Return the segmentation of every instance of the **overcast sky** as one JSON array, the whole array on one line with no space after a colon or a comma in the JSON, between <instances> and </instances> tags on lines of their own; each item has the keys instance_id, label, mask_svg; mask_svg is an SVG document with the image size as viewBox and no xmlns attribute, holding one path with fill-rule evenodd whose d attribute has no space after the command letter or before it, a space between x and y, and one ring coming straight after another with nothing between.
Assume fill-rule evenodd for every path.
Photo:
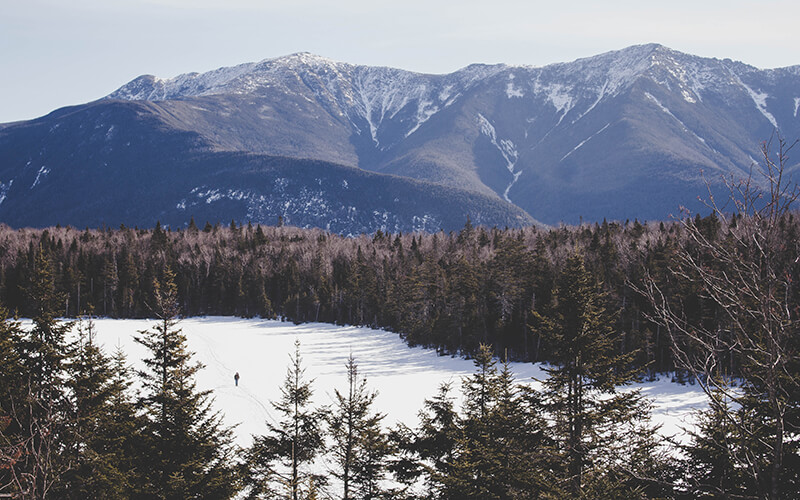
<instances>
[{"instance_id":1,"label":"overcast sky","mask_svg":"<svg viewBox=\"0 0 800 500\"><path fill-rule=\"evenodd\" d=\"M63 106L87 102L102 97L141 74L171 77L184 72L202 71L304 51L351 63L390 66L427 73L446 73L475 62L541 65L572 60L637 44L656 42L689 54L739 60L765 69L800 64L800 1L672 0L655 3L648 0L553 0L546 2L526 0L95 0L0 0L0 123L37 117Z\"/></svg>"}]
</instances>

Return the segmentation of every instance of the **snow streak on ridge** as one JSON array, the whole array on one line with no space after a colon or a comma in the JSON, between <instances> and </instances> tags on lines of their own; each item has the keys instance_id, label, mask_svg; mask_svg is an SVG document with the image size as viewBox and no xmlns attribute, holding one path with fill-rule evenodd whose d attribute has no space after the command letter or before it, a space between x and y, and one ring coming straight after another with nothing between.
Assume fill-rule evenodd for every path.
<instances>
[{"instance_id":1,"label":"snow streak on ridge","mask_svg":"<svg viewBox=\"0 0 800 500\"><path fill-rule=\"evenodd\" d=\"M505 189L503 195L504 199L510 203L513 203L508 196L511 188L517 181L522 171L515 171L516 164L519 155L515 145L510 139L502 139L498 140L495 128L488 119L479 113L477 119L481 132L488 137L490 141L500 152L507 164L507 168L512 175L512 180Z\"/></svg>"},{"instance_id":2,"label":"snow streak on ridge","mask_svg":"<svg viewBox=\"0 0 800 500\"><path fill-rule=\"evenodd\" d=\"M766 119L772 124L775 129L779 128L777 121L773 115L767 110L766 104L767 94L763 93L757 92L745 84L738 75L732 74L739 85L745 89L755 104L757 108Z\"/></svg>"}]
</instances>

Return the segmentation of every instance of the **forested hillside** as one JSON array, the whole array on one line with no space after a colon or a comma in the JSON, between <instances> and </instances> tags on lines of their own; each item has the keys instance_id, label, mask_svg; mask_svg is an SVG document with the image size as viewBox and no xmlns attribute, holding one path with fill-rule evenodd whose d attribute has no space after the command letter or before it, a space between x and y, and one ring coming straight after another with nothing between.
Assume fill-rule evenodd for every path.
<instances>
[{"instance_id":1,"label":"forested hillside","mask_svg":"<svg viewBox=\"0 0 800 500\"><path fill-rule=\"evenodd\" d=\"M34 258L39 249L54 262L56 288L65 297L60 313L70 317L89 312L110 317L153 317L152 282L168 266L175 274L182 315L228 315L280 317L297 322L314 321L382 327L402 334L409 344L431 346L443 353L472 355L480 343L491 344L497 354L506 352L512 360L551 361L553 346L543 337L535 316L548 314L553 307L554 280L572 253L582 254L589 272L604 292L602 303L614 313L612 320L620 334L615 343L620 353L635 353L631 363L657 373L675 370L668 336L661 326L647 319L653 314L651 303L639 292L647 275L662 289L682 304L682 312L689 321L725 330L727 320L718 306L707 300L698 285L666 271L675 267L682 252L699 252L686 232L687 223L714 241L726 241L739 219L723 222L713 216L672 223L614 222L544 230L535 228L504 230L467 225L458 233L383 234L346 238L319 230L230 224L178 230L128 228L93 230L58 227L43 230L0 228L0 302L24 317L35 313L24 292L34 272ZM797 218L790 212L780 220L781 241L786 243L784 268L796 276ZM727 372L736 371L736 360L721 352ZM796 279L788 292L796 305Z\"/></svg>"}]
</instances>

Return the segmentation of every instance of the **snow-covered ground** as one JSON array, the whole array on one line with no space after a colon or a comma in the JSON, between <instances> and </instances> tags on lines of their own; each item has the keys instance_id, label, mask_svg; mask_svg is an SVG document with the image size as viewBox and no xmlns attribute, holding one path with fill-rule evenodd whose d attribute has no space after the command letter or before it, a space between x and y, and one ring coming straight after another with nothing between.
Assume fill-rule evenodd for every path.
<instances>
[{"instance_id":1,"label":"snow-covered ground","mask_svg":"<svg viewBox=\"0 0 800 500\"><path fill-rule=\"evenodd\" d=\"M434 351L421 348L410 348L394 333L374 329L315 323L296 325L285 322L224 317L204 317L183 319L178 325L187 336L190 350L196 353L195 358L207 366L197 376L198 389L212 389L216 408L223 412L227 425L236 425L236 444L247 447L251 442L251 435L265 433L265 422L278 417L269 402L279 398L295 340L299 340L307 378L314 379L314 401L318 404L331 404L335 388L346 390L346 362L352 352L361 373L367 377L368 386L379 393L375 401L376 409L388 415L384 421L388 426L400 421L415 428L424 399L432 397L442 382L451 381L457 393L462 378L473 373L472 360L437 356ZM654 402L653 420L663 424L661 434L683 436L682 428L690 425L692 410L705 406L705 398L699 388L671 383L667 377L659 381L637 384ZM96 319L95 324L98 339L109 355L118 344L127 353L130 364L139 368L146 351L132 339L139 331L151 328L156 322L152 320L126 320ZM532 377L543 378L543 373L538 366L526 363L513 363L513 370L518 380L531 381ZM239 387L233 383L236 371L240 374Z\"/></svg>"}]
</instances>

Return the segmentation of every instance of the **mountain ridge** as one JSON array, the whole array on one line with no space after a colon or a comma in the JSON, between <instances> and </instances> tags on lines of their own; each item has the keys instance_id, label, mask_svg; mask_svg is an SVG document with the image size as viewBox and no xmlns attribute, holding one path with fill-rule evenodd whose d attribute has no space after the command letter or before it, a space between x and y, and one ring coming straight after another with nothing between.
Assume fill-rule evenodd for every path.
<instances>
[{"instance_id":1,"label":"mountain ridge","mask_svg":"<svg viewBox=\"0 0 800 500\"><path fill-rule=\"evenodd\" d=\"M120 141L86 139L88 123L67 121L66 110L31 121L0 126L0 151L27 143L29 148L0 165L0 221L20 184L10 184L20 172L31 170L25 162L51 149L47 134L38 133L36 143L24 132L37 123L51 132L64 125L76 147L63 153L96 165L102 149L136 142L137 151L130 151L123 163L134 169L136 158L150 155L174 159L172 165L179 171L182 156L216 158L221 169L230 160L245 168L238 152L300 162L312 161L421 181L425 190L450 189L441 199L472 199L477 205L463 211L480 218L473 207L508 206L496 223L503 225L509 220L523 224L536 220L549 224L584 220L621 219L663 220L687 205L692 211L703 207L695 200L706 193L706 179L719 189L719 176L745 177L759 156L759 144L777 130L786 137L800 137L800 66L762 70L738 61L687 55L658 44L645 44L549 66L473 64L447 74L430 75L393 68L347 64L304 52L161 80L152 75L139 76L93 104L67 108L79 112L91 105L93 127ZM118 123L102 116L114 117L114 103L138 103L134 117ZM183 135L189 139L179 144L168 138ZM128 139L151 137L151 145Z\"/></svg>"},{"instance_id":2,"label":"mountain ridge","mask_svg":"<svg viewBox=\"0 0 800 500\"><path fill-rule=\"evenodd\" d=\"M170 78L163 78L149 74L144 74L125 84L105 97L135 100L154 100L155 96L130 93L126 88L141 80L154 84L165 85L185 83L188 79L217 77L218 82L224 74L232 76L222 84L208 85L208 90L220 87L245 74L250 70L261 69L273 65L296 69L300 67L347 68L351 69L362 68L396 71L425 77L445 77L471 71L477 68L484 68L537 70L552 69L611 58L618 55L627 55L645 52L649 56L656 52L704 61L723 63L736 66L742 69L762 71L794 71L800 73L800 64L774 68L761 68L736 60L696 56L678 51L657 43L648 43L610 51L592 56L578 58L569 62L557 62L539 66L535 65L512 65L504 63L485 64L481 63L473 63L449 73L426 73L385 66L372 66L348 63L317 55L310 52L298 52L282 56L267 58L257 62L242 63L234 66L222 67L204 72L192 72L180 74ZM174 91L159 97L163 100L174 97L180 93ZM203 95L195 92L194 96Z\"/></svg>"}]
</instances>

